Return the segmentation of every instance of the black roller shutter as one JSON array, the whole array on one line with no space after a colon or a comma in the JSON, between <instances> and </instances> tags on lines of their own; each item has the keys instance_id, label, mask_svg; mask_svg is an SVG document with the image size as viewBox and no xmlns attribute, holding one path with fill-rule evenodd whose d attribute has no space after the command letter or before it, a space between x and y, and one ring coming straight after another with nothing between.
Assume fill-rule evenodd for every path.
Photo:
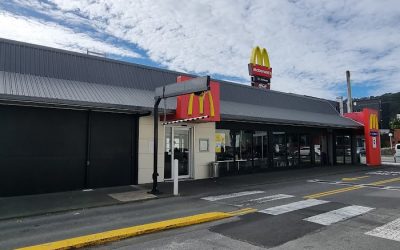
<instances>
[{"instance_id":1,"label":"black roller shutter","mask_svg":"<svg viewBox=\"0 0 400 250\"><path fill-rule=\"evenodd\" d=\"M91 188L105 187L135 184L137 180L137 117L133 115L114 113L28 107L0 105L0 196L11 196L44 193Z\"/></svg>"},{"instance_id":2,"label":"black roller shutter","mask_svg":"<svg viewBox=\"0 0 400 250\"><path fill-rule=\"evenodd\" d=\"M135 116L124 114L100 112L90 112L90 149L89 156L90 162L88 170L88 187L93 188L126 185L133 184L134 176L135 172L133 167L134 163L133 156L134 152L133 147L135 140L134 136L135 126Z\"/></svg>"},{"instance_id":3,"label":"black roller shutter","mask_svg":"<svg viewBox=\"0 0 400 250\"><path fill-rule=\"evenodd\" d=\"M62 191L80 189L84 187L86 151L86 135L87 113L83 111L12 106L0 106L0 196L8 196Z\"/></svg>"}]
</instances>

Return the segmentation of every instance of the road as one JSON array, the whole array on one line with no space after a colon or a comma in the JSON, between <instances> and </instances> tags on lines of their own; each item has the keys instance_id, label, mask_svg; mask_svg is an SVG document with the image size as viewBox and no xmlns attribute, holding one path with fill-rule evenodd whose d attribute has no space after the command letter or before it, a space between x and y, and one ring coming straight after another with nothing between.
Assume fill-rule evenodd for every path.
<instances>
[{"instance_id":1,"label":"road","mask_svg":"<svg viewBox=\"0 0 400 250\"><path fill-rule=\"evenodd\" d=\"M213 192L210 187L190 191L181 196L121 205L83 210L17 220L0 221L0 250L36 244L108 230L211 211L230 211L246 208L253 208L257 211L244 215L219 221L141 236L92 248L103 249L396 249L400 249L400 167L391 166L382 168L357 170L353 172L333 171L325 175L313 174L311 170L302 175L298 172L284 171L280 174L290 176L292 172L297 174L289 178L273 180L255 183L249 182L253 176L244 176L245 182L235 185L220 185ZM262 177L268 178L268 174L254 176L258 180Z\"/></svg>"}]
</instances>

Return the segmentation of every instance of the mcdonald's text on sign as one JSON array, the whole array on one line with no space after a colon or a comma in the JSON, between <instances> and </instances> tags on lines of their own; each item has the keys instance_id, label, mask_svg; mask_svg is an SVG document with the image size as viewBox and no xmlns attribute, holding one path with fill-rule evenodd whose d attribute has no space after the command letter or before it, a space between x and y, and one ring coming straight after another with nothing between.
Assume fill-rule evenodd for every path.
<instances>
[{"instance_id":1,"label":"mcdonald's text on sign","mask_svg":"<svg viewBox=\"0 0 400 250\"><path fill-rule=\"evenodd\" d=\"M272 69L264 66L253 64L249 64L249 74L252 76L258 76L267 78L271 78L272 76Z\"/></svg>"},{"instance_id":2,"label":"mcdonald's text on sign","mask_svg":"<svg viewBox=\"0 0 400 250\"><path fill-rule=\"evenodd\" d=\"M201 117L207 117L197 121L202 122L220 121L220 96L219 83L212 81L210 83L210 90L199 94L191 93L193 94L182 95L177 97L177 104L175 117L173 119L179 120L183 119L187 119ZM180 76L177 78L177 82L182 82L183 85L185 81L191 78L187 76Z\"/></svg>"}]
</instances>

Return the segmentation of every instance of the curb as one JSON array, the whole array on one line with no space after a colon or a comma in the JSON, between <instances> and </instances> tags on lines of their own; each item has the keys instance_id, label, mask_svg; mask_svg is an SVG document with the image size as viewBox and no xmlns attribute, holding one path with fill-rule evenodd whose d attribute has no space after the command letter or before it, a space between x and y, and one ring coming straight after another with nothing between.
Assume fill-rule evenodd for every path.
<instances>
[{"instance_id":1,"label":"curb","mask_svg":"<svg viewBox=\"0 0 400 250\"><path fill-rule=\"evenodd\" d=\"M214 221L254 212L252 209L244 209L230 212L212 212L200 214L157 222L135 226L98 233L58 241L31 246L20 248L17 249L21 250L52 250L71 249L75 249L84 247L93 246L137 236L166 230Z\"/></svg>"}]
</instances>

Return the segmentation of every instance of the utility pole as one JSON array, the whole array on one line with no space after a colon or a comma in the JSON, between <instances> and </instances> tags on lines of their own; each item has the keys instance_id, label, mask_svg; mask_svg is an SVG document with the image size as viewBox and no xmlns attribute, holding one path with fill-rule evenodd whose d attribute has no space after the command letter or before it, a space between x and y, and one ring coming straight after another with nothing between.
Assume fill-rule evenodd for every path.
<instances>
[{"instance_id":1,"label":"utility pole","mask_svg":"<svg viewBox=\"0 0 400 250\"><path fill-rule=\"evenodd\" d=\"M353 112L353 104L351 92L350 74L350 71L348 70L346 71L347 87L347 93L348 97L347 102L347 113L349 113Z\"/></svg>"}]
</instances>

